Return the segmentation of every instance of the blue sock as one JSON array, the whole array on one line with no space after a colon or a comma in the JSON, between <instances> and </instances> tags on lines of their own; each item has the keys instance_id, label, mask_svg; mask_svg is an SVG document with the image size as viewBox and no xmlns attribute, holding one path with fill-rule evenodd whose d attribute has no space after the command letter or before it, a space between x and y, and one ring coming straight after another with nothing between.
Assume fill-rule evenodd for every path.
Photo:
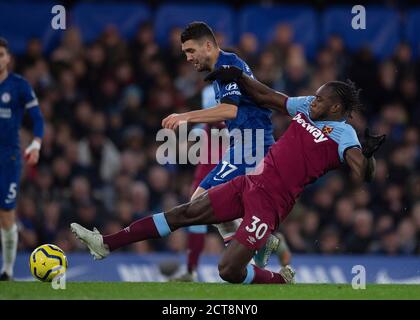
<instances>
[{"instance_id":1,"label":"blue sock","mask_svg":"<svg viewBox=\"0 0 420 320\"><path fill-rule=\"evenodd\" d=\"M205 225L193 225L195 226L190 226L187 228L188 232L193 233L199 234L202 233L207 233L207 226Z\"/></svg>"},{"instance_id":2,"label":"blue sock","mask_svg":"<svg viewBox=\"0 0 420 320\"><path fill-rule=\"evenodd\" d=\"M245 284L251 284L254 278L255 274L255 273L253 265L249 264L248 263L246 270L247 270L247 274L246 277L242 283Z\"/></svg>"}]
</instances>

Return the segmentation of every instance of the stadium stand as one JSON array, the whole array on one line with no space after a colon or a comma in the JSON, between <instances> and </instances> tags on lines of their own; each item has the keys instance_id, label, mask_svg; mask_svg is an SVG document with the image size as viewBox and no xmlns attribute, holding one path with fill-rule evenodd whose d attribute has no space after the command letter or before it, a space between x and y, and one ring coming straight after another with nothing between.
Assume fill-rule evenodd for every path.
<instances>
[{"instance_id":1,"label":"stadium stand","mask_svg":"<svg viewBox=\"0 0 420 320\"><path fill-rule=\"evenodd\" d=\"M192 20L205 20L226 39L225 45L234 48L252 67L260 80L291 95L311 94L321 84L330 80L352 78L362 89L366 109L364 115L355 115L351 121L360 134L367 123L379 134L387 134L389 138L377 159L378 170L374 183L350 194L344 170L324 178L304 193L294 211L281 227L294 253L415 255L420 253L420 158L419 139L420 111L419 8L402 14L395 9L375 7L367 8L368 28L359 32L342 26L350 23L349 15L343 16L350 8L329 7L320 12L305 6L277 6L269 8L252 5L235 10L229 6L217 5L199 6L168 4L156 8L135 4L118 4L78 3L69 10L69 28L65 31L53 31L48 23L51 16L49 4L22 2L17 6L0 2L0 35L8 38L15 56L13 69L27 78L36 90L47 124L40 162L36 168L25 168L18 208L20 224L20 250L31 250L41 243L55 243L68 253L81 249L68 229L69 221L76 221L90 228L96 227L107 233L115 231L140 217L172 207L188 200L193 167L188 165L158 166L155 160L155 136L162 118L173 112L180 112L199 106L201 90L205 85L201 77L185 61L179 49L179 28ZM182 252L185 247L185 236L181 230L168 239L137 244L125 250L139 253L161 251ZM216 234L210 233L206 243L205 253L219 253L224 247ZM289 120L276 113L273 117L276 138L280 136ZM34 13L22 23L22 11ZM28 131L23 131L23 147L29 139ZM13 10L15 19L6 19Z\"/></svg>"}]
</instances>

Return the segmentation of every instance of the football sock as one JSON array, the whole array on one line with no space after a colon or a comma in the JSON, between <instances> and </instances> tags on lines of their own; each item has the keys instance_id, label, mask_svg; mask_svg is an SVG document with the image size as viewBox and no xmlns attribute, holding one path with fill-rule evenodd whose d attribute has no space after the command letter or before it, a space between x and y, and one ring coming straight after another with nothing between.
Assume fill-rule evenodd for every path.
<instances>
[{"instance_id":1,"label":"football sock","mask_svg":"<svg viewBox=\"0 0 420 320\"><path fill-rule=\"evenodd\" d=\"M249 264L247 267L247 275L244 281L242 282L245 284L261 284L278 283L283 284L286 282L285 281L282 276L278 273L272 272L268 270L264 269L262 269L254 265Z\"/></svg>"},{"instance_id":2,"label":"football sock","mask_svg":"<svg viewBox=\"0 0 420 320\"><path fill-rule=\"evenodd\" d=\"M116 233L109 235L103 236L104 244L108 245L109 250L112 251L129 244L148 239L153 239L160 238L166 236L171 233L170 228L163 213L160 213L137 220L124 229Z\"/></svg>"},{"instance_id":3,"label":"football sock","mask_svg":"<svg viewBox=\"0 0 420 320\"><path fill-rule=\"evenodd\" d=\"M7 230L2 228L1 231L2 253L3 260L3 264L2 268L1 273L6 272L9 276L13 276L13 269L16 257L17 248L18 242L18 229L15 223L11 228Z\"/></svg>"},{"instance_id":4,"label":"football sock","mask_svg":"<svg viewBox=\"0 0 420 320\"><path fill-rule=\"evenodd\" d=\"M188 246L187 257L187 269L189 273L190 273L197 269L198 261L204 247L205 239L207 228L206 226L194 226L195 228L190 227L188 230L189 231L187 241ZM196 227L205 227L200 229Z\"/></svg>"}]
</instances>

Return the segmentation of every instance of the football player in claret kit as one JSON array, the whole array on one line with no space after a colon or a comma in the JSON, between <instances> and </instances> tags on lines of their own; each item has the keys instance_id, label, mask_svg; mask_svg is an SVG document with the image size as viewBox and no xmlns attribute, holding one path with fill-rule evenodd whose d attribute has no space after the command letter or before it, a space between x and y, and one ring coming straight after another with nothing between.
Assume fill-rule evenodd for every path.
<instances>
[{"instance_id":1,"label":"football player in claret kit","mask_svg":"<svg viewBox=\"0 0 420 320\"><path fill-rule=\"evenodd\" d=\"M260 107L246 95L242 94L236 82L222 83L215 78L213 85L215 104L204 109L178 114L172 114L162 120L162 127L169 129L176 129L182 121L186 121L190 123L215 123L224 121L229 132L232 136L231 143L221 160L202 180L191 196L191 201L207 190L213 187L231 180L236 177L251 172L260 161L274 142L272 132L271 111ZM248 65L235 54L221 50L211 28L203 22L191 22L183 31L181 35L181 46L188 62L190 62L198 72L211 71L223 65L235 65L253 78L252 72ZM255 262L261 266L265 266L271 252L281 250L286 251L283 239L277 236L270 236L266 245L261 248L255 258ZM233 236L241 222L241 219L216 225L226 245ZM196 280L195 268L199 253L197 249L190 257L194 258L187 273L181 276L180 280ZM206 227L199 226L191 228L193 232L202 232ZM256 135L258 130L263 133L261 139ZM233 132L240 133L241 138L236 137ZM248 137L250 141L246 141L247 133L251 133Z\"/></svg>"},{"instance_id":2,"label":"football player in claret kit","mask_svg":"<svg viewBox=\"0 0 420 320\"><path fill-rule=\"evenodd\" d=\"M0 38L0 221L3 265L1 271L0 280L11 280L13 275L13 269L16 255L18 240L18 234L15 210L21 170L22 168L19 141L19 131L25 111L29 113L33 123L33 130L34 138L32 142L25 150L25 159L29 165L35 165L38 161L44 127L42 114L38 105L38 101L29 83L19 75L8 72L8 68L11 58L7 41L3 38Z\"/></svg>"},{"instance_id":3,"label":"football player in claret kit","mask_svg":"<svg viewBox=\"0 0 420 320\"><path fill-rule=\"evenodd\" d=\"M294 281L294 271L289 267L284 267L277 273L259 267L250 263L256 251L262 247L269 236L288 215L305 186L315 181L321 176L345 163L349 166L351 179L356 185L373 179L375 168L375 161L373 155L384 141L385 136L371 136L367 130L365 134L365 141L362 147L352 126L346 123L346 119L351 112L360 106L359 93L354 84L337 81L328 82L319 88L314 96L290 97L271 89L245 74L241 69L232 66L219 68L208 75L208 80L234 81L257 103L264 107L276 109L291 116L292 120L286 131L270 149L265 157L261 174L240 176L226 183L212 188L192 201L169 210L136 221L126 228L114 234L102 236L97 230L90 231L75 223L71 224L71 228L76 237L86 244L96 259L104 258L112 251L136 241L164 237L176 229L190 225L215 224L242 218L242 222L225 251L219 263L219 275L226 281L233 283L251 283L255 284L278 283L290 283Z\"/></svg>"},{"instance_id":4,"label":"football player in claret kit","mask_svg":"<svg viewBox=\"0 0 420 320\"><path fill-rule=\"evenodd\" d=\"M208 230L206 225L195 225L187 228L187 268L186 272L179 276L171 280L174 281L181 281L185 282L198 281L197 271L199 259L204 248L205 236ZM217 164L211 162L212 156L220 160L220 155L224 153L222 143L212 147L211 140L211 129L221 129L225 128L223 122L204 125L204 131L207 136L208 150L208 156L207 163L201 163L197 164L191 189L191 194L193 194L203 180L214 168ZM290 265L291 253L285 240L284 236L280 233L276 233L276 238L278 239L277 246L273 246L272 248L282 266ZM216 103L212 86L207 86L202 91L202 108L213 107ZM263 264L268 262L269 255L271 254L271 250L262 250L262 254L267 255L260 258Z\"/></svg>"}]
</instances>

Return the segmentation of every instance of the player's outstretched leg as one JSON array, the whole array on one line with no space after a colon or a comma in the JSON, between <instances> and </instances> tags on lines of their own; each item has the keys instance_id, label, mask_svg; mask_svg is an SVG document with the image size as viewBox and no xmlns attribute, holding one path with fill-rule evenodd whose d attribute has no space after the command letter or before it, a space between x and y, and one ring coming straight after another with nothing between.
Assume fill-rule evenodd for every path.
<instances>
[{"instance_id":1,"label":"player's outstretched leg","mask_svg":"<svg viewBox=\"0 0 420 320\"><path fill-rule=\"evenodd\" d=\"M91 231L76 223L71 223L70 227L72 232L76 237L78 239L86 245L91 253L95 260L99 260L104 258L109 255L110 251L108 247L104 242L103 237L95 227L93 231Z\"/></svg>"},{"instance_id":2,"label":"player's outstretched leg","mask_svg":"<svg viewBox=\"0 0 420 320\"><path fill-rule=\"evenodd\" d=\"M191 202L176 207L167 212L155 214L138 220L134 222L129 226L114 234L102 236L97 230L90 231L75 223L71 223L71 230L76 236L80 240L87 245L95 259L103 259L112 251L117 249L139 241L164 237L181 227L193 225L210 224L218 223L231 220L237 218L237 216L232 215L224 220L223 216L218 218L214 215L211 203L207 193L204 193Z\"/></svg>"},{"instance_id":3,"label":"player's outstretched leg","mask_svg":"<svg viewBox=\"0 0 420 320\"><path fill-rule=\"evenodd\" d=\"M222 279L230 283L259 284L270 284L274 283L283 284L294 283L294 272L290 266L282 267L279 273L269 271L258 267L249 263L254 256L255 250L246 247L235 239L233 239L225 251L219 264L219 274Z\"/></svg>"}]
</instances>

